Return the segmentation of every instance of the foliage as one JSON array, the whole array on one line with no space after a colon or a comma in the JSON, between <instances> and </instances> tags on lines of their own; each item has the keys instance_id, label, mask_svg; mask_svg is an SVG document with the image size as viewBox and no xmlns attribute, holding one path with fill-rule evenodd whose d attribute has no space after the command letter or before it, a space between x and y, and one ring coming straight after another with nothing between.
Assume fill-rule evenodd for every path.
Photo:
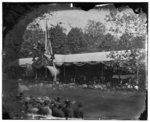
<instances>
[{"instance_id":1,"label":"foliage","mask_svg":"<svg viewBox=\"0 0 150 122\"><path fill-rule=\"evenodd\" d=\"M109 34L104 35L104 37L102 41L101 39L101 44L99 46L99 51L110 51L118 49L117 48L118 41L117 43L118 39L117 41L114 36L108 33Z\"/></svg>"},{"instance_id":2,"label":"foliage","mask_svg":"<svg viewBox=\"0 0 150 122\"><path fill-rule=\"evenodd\" d=\"M118 40L118 44L117 48L119 48L116 50L122 50L137 49L141 49L145 48L145 46L146 40L145 42L146 38L143 36L135 36L134 38L134 36L127 33L124 33Z\"/></svg>"},{"instance_id":3,"label":"foliage","mask_svg":"<svg viewBox=\"0 0 150 122\"><path fill-rule=\"evenodd\" d=\"M72 28L68 34L67 37L67 43L66 43L71 53L78 53L84 51L84 50L86 47L86 43L84 39L84 35L81 29L79 28Z\"/></svg>"},{"instance_id":4,"label":"foliage","mask_svg":"<svg viewBox=\"0 0 150 122\"><path fill-rule=\"evenodd\" d=\"M93 36L93 38L98 36L104 34L106 29L104 25L100 22L97 22L93 20L89 20L87 26L85 28L85 33L89 34L92 38Z\"/></svg>"},{"instance_id":5,"label":"foliage","mask_svg":"<svg viewBox=\"0 0 150 122\"><path fill-rule=\"evenodd\" d=\"M20 52L20 57L29 57L30 56L31 58L32 52L32 44L30 42L26 41L25 40L22 44L22 46Z\"/></svg>"},{"instance_id":6,"label":"foliage","mask_svg":"<svg viewBox=\"0 0 150 122\"><path fill-rule=\"evenodd\" d=\"M111 11L109 15L106 16L105 20L112 25L113 26L111 26L109 31L113 33L113 34L117 34L126 33L130 34L134 36L142 36L146 34L147 32L147 19L145 14L141 12L140 14L135 14L132 10L128 8L128 11L124 9L125 10L119 11Z\"/></svg>"},{"instance_id":7,"label":"foliage","mask_svg":"<svg viewBox=\"0 0 150 122\"><path fill-rule=\"evenodd\" d=\"M92 21L94 20L90 20L89 19L88 24L85 29L85 39L87 42L87 46L89 49L87 50L92 51L98 51L100 50L99 47L104 39L105 30L105 26L100 22Z\"/></svg>"},{"instance_id":8,"label":"foliage","mask_svg":"<svg viewBox=\"0 0 150 122\"><path fill-rule=\"evenodd\" d=\"M129 70L131 72L136 73L136 72L139 66L146 62L145 61L145 59L144 61L146 54L145 56L145 52L146 51L137 49L133 49L131 50L116 51L112 51L110 54L110 57L114 59L114 63L113 61L114 65L115 65L122 68Z\"/></svg>"},{"instance_id":9,"label":"foliage","mask_svg":"<svg viewBox=\"0 0 150 122\"><path fill-rule=\"evenodd\" d=\"M23 35L26 29L27 25L33 21L34 21L35 18L42 15L47 12L51 9L48 5L42 5L37 8L32 9L32 11L28 13L27 14L20 17L20 21L19 21L13 26L12 30L9 31L3 40L4 43L3 48L3 54L6 54L4 55L3 56L3 61L4 65L2 66L8 66L6 65L13 61L19 58L20 54L20 51L21 45L23 41ZM10 14L9 12L9 16L11 16L13 20L10 21L14 21L16 22L14 17L13 19L14 14L13 10ZM4 69L6 68L4 67L3 67Z\"/></svg>"},{"instance_id":10,"label":"foliage","mask_svg":"<svg viewBox=\"0 0 150 122\"><path fill-rule=\"evenodd\" d=\"M146 68L145 66L147 62L146 61L146 54L145 47L147 30L146 25L147 25L146 20L145 13L135 14L132 11L128 12L122 12L122 14L113 11L106 19L108 23L112 23L116 26L112 26L109 31L117 35L122 34L120 38L119 37L118 42L116 50L124 50L122 51L115 51L111 52L109 56L114 59L113 65L114 67L116 66L123 69L127 70L135 74L136 78L136 81L138 81L138 83L142 82L142 84L145 84L146 77L145 79L146 74L141 75L140 72L142 72L146 73Z\"/></svg>"},{"instance_id":11,"label":"foliage","mask_svg":"<svg viewBox=\"0 0 150 122\"><path fill-rule=\"evenodd\" d=\"M50 38L49 36L49 38L52 43L53 52L59 54L64 53L64 49L66 40L66 33L65 35L64 30L61 26L57 25L52 28L50 28L49 33Z\"/></svg>"},{"instance_id":12,"label":"foliage","mask_svg":"<svg viewBox=\"0 0 150 122\"><path fill-rule=\"evenodd\" d=\"M145 86L146 80L146 63L147 65L146 58L146 51L143 49L141 49L137 48L139 49L134 48L134 49L125 50L121 51L112 51L109 55L109 57L113 58L114 60L112 63L112 64L115 70L117 68L127 71L129 71L129 72L134 74L135 75L134 82L135 82L139 85L140 89L143 89L144 88L143 85Z\"/></svg>"},{"instance_id":13,"label":"foliage","mask_svg":"<svg viewBox=\"0 0 150 122\"><path fill-rule=\"evenodd\" d=\"M44 44L44 40L45 36L44 38L44 32L43 31L39 29L34 29L36 30L26 30L24 36L23 35L24 40L21 45L20 53L20 57L31 57L33 52L33 46L35 43L36 45L39 40L43 46Z\"/></svg>"}]
</instances>

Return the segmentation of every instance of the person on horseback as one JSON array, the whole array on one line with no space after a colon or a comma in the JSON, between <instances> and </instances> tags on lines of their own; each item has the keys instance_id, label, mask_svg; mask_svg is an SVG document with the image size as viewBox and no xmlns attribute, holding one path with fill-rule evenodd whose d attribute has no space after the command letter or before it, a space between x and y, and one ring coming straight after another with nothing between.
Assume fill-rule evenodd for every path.
<instances>
[{"instance_id":1,"label":"person on horseback","mask_svg":"<svg viewBox=\"0 0 150 122\"><path fill-rule=\"evenodd\" d=\"M35 62L35 57L42 57L43 56L45 51L44 46L43 44L42 46L42 44L39 40L36 46L35 42L33 45L33 62Z\"/></svg>"},{"instance_id":2,"label":"person on horseback","mask_svg":"<svg viewBox=\"0 0 150 122\"><path fill-rule=\"evenodd\" d=\"M36 55L37 56L38 49L37 51L37 45L35 44L33 44L33 52L32 50L33 54L32 52L33 56L33 63L35 60Z\"/></svg>"}]
</instances>

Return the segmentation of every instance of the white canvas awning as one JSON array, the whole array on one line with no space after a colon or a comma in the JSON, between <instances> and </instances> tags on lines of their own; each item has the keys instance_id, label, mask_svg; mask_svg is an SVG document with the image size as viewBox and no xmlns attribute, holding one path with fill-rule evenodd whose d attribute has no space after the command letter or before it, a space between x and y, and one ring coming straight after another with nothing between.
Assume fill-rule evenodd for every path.
<instances>
[{"instance_id":1,"label":"white canvas awning","mask_svg":"<svg viewBox=\"0 0 150 122\"><path fill-rule=\"evenodd\" d=\"M91 64L103 62L113 61L115 59L111 58L110 58L109 54L111 53L110 51L108 52L99 52L89 53L73 54L63 55L59 54L55 54L54 57L55 57L54 62L56 65L60 66L65 63L69 63L67 64L72 63L82 65L82 63L89 63ZM33 63L32 58L21 58L17 60L16 63L17 64L20 66L26 65L27 64L31 64ZM125 52L123 51L118 51L118 53L122 54ZM51 58L51 56L49 55L45 55L49 58Z\"/></svg>"},{"instance_id":2,"label":"white canvas awning","mask_svg":"<svg viewBox=\"0 0 150 122\"><path fill-rule=\"evenodd\" d=\"M55 64L60 66L65 63L75 63L73 64L80 63L95 62L101 62L110 61L114 59L108 57L109 53L110 52L94 52L96 53L91 53L75 54L63 55L55 54L54 64L55 62ZM32 58L20 58L22 59L18 59L18 63L20 66L28 64L32 64L33 63ZM49 58L51 58L51 56L49 55L45 55Z\"/></svg>"},{"instance_id":3,"label":"white canvas awning","mask_svg":"<svg viewBox=\"0 0 150 122\"><path fill-rule=\"evenodd\" d=\"M114 59L108 57L109 53L110 52L96 52L94 53L89 53L77 54L61 55L57 55L56 53L55 57L54 62L56 65L62 65L64 63L72 63L76 64L79 63L77 64L81 63L94 62L101 62L110 61ZM50 58L50 55L47 55L48 58Z\"/></svg>"}]
</instances>

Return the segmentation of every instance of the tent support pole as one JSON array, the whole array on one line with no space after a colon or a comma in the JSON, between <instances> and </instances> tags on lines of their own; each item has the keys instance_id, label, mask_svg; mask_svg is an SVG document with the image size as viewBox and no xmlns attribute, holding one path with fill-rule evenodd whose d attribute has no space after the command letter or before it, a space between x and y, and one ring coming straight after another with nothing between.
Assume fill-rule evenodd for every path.
<instances>
[{"instance_id":1,"label":"tent support pole","mask_svg":"<svg viewBox=\"0 0 150 122\"><path fill-rule=\"evenodd\" d=\"M99 69L99 82L101 78L101 72ZM101 62L100 64L100 68L101 70Z\"/></svg>"},{"instance_id":2,"label":"tent support pole","mask_svg":"<svg viewBox=\"0 0 150 122\"><path fill-rule=\"evenodd\" d=\"M76 82L76 78L77 68L75 66L75 73L74 82Z\"/></svg>"},{"instance_id":3,"label":"tent support pole","mask_svg":"<svg viewBox=\"0 0 150 122\"><path fill-rule=\"evenodd\" d=\"M64 80L66 84L65 72L65 64L64 66Z\"/></svg>"},{"instance_id":4,"label":"tent support pole","mask_svg":"<svg viewBox=\"0 0 150 122\"><path fill-rule=\"evenodd\" d=\"M104 63L102 66L102 76L101 74L102 78L102 82L105 82L103 81L104 79Z\"/></svg>"},{"instance_id":5,"label":"tent support pole","mask_svg":"<svg viewBox=\"0 0 150 122\"><path fill-rule=\"evenodd\" d=\"M47 78L47 68L45 66L45 78Z\"/></svg>"},{"instance_id":6,"label":"tent support pole","mask_svg":"<svg viewBox=\"0 0 150 122\"><path fill-rule=\"evenodd\" d=\"M57 76L56 72L55 72L53 80L53 83L56 84L57 80ZM56 69L56 67L53 61L53 68Z\"/></svg>"},{"instance_id":7,"label":"tent support pole","mask_svg":"<svg viewBox=\"0 0 150 122\"><path fill-rule=\"evenodd\" d=\"M120 75L120 70L119 72L120 68L118 67L117 66L118 70L119 80L119 84L121 80Z\"/></svg>"},{"instance_id":8,"label":"tent support pole","mask_svg":"<svg viewBox=\"0 0 150 122\"><path fill-rule=\"evenodd\" d=\"M136 84L140 83L139 82L139 68L137 66L137 70L136 73L137 77Z\"/></svg>"}]
</instances>

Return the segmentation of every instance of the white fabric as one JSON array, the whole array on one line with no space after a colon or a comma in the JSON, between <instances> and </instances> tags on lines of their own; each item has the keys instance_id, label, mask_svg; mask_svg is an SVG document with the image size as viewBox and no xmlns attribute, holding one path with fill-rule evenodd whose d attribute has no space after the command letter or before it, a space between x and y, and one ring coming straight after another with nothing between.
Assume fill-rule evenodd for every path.
<instances>
[{"instance_id":1,"label":"white fabric","mask_svg":"<svg viewBox=\"0 0 150 122\"><path fill-rule=\"evenodd\" d=\"M134 75L120 75L121 80L122 79L133 78L136 76ZM119 79L119 75L113 75L113 78Z\"/></svg>"},{"instance_id":2,"label":"white fabric","mask_svg":"<svg viewBox=\"0 0 150 122\"><path fill-rule=\"evenodd\" d=\"M60 66L65 63L75 63L73 64L80 62L84 63L93 62L92 65L93 63L95 64L97 62L110 61L114 59L108 57L109 53L110 52L97 52L95 53L89 53L79 54L75 54L63 55L55 54L55 56L54 63L58 66ZM31 64L33 63L32 58L22 58L18 60L19 64L20 65L22 66L27 64ZM51 56L49 55L45 55L49 58L51 58Z\"/></svg>"},{"instance_id":3,"label":"white fabric","mask_svg":"<svg viewBox=\"0 0 150 122\"><path fill-rule=\"evenodd\" d=\"M52 76L53 76L55 81L57 80L56 77L57 79L57 75L61 72L57 69L55 68L57 67L51 66L46 66L50 72Z\"/></svg>"},{"instance_id":4,"label":"white fabric","mask_svg":"<svg viewBox=\"0 0 150 122\"><path fill-rule=\"evenodd\" d=\"M54 63L58 66L60 66L64 64L65 63L86 63L95 64L99 62L105 62L114 60L114 59L109 57L110 53L113 53L110 51L106 52L101 52L89 53L73 54L63 55L57 54L53 55L55 56ZM18 61L20 66L21 64L22 66L27 64L31 64L33 63L32 58L22 58ZM127 51L123 51L125 50L121 51L118 51L118 54L123 54L125 52L127 52ZM51 56L49 55L45 55L49 58L51 58ZM141 50L141 52L144 52L144 50ZM129 50L128 53L130 53L130 52Z\"/></svg>"},{"instance_id":5,"label":"white fabric","mask_svg":"<svg viewBox=\"0 0 150 122\"><path fill-rule=\"evenodd\" d=\"M103 61L107 61L114 60L108 57L108 56L110 52L96 52L94 53L90 53L76 54L62 55L57 55L56 53L55 57L54 62L58 63L57 62L69 63L74 62L74 63L77 62L93 62L91 61L96 62ZM48 55L46 56L50 58L50 55Z\"/></svg>"}]
</instances>

